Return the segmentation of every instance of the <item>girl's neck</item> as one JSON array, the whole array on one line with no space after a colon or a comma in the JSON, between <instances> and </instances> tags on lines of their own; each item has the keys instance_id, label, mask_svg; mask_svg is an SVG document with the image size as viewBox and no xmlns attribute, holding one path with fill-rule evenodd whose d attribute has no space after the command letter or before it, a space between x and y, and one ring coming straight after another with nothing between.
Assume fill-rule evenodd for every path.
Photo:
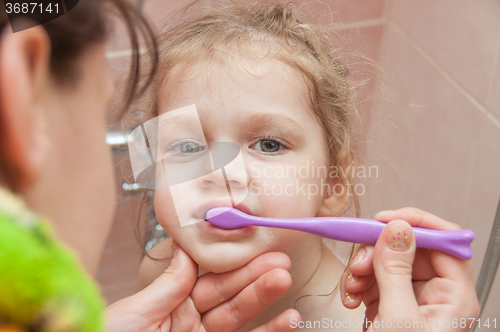
<instances>
[{"instance_id":1,"label":"girl's neck","mask_svg":"<svg viewBox=\"0 0 500 332\"><path fill-rule=\"evenodd\" d=\"M340 303L338 291L333 291L336 287L344 270L344 266L326 247L323 243L321 238L313 235L307 235L300 244L294 247L292 251L287 253L292 261L292 267L289 272L292 278L292 285L288 291L277 301L272 304L256 317L240 331L249 331L263 324L279 314L289 308L294 308L298 310L303 320L316 320L320 316L330 318L337 310Z\"/></svg>"}]
</instances>

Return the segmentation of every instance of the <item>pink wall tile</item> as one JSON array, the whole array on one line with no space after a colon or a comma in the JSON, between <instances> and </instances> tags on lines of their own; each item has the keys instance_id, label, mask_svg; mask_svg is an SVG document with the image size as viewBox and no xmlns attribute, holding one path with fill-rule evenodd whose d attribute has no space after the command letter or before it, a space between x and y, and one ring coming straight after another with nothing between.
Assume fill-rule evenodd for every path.
<instances>
[{"instance_id":1,"label":"pink wall tile","mask_svg":"<svg viewBox=\"0 0 500 332\"><path fill-rule=\"evenodd\" d=\"M144 0L144 2L142 10L145 16L150 20L153 27L160 27L165 18L169 15L189 4L193 2L192 0L167 0L169 1L161 0ZM208 5L211 1L206 1Z\"/></svg>"},{"instance_id":2,"label":"pink wall tile","mask_svg":"<svg viewBox=\"0 0 500 332\"><path fill-rule=\"evenodd\" d=\"M317 23L349 23L382 17L384 9L385 0L372 0L368 1L362 0L328 0L324 1L318 0L296 0L292 1L284 0L277 0L281 2L285 4L291 2L295 3L302 13L305 13L305 17L311 19ZM262 2L271 2L275 4L276 0L258 0ZM248 0L251 4L253 0Z\"/></svg>"},{"instance_id":3,"label":"pink wall tile","mask_svg":"<svg viewBox=\"0 0 500 332\"><path fill-rule=\"evenodd\" d=\"M337 12L338 17L340 22L344 23L361 21L363 20L381 17L383 15L385 0L368 0L370 1L362 0L330 0L325 2L330 5L333 11Z\"/></svg>"},{"instance_id":4,"label":"pink wall tile","mask_svg":"<svg viewBox=\"0 0 500 332\"><path fill-rule=\"evenodd\" d=\"M500 41L500 2L489 0L472 1L464 0L409 0L405 1L392 1L389 17L423 48L467 90L484 105L486 101L487 94L497 52Z\"/></svg>"},{"instance_id":5,"label":"pink wall tile","mask_svg":"<svg viewBox=\"0 0 500 332\"><path fill-rule=\"evenodd\" d=\"M484 129L477 133L475 156L475 161L472 184L469 193L469 197L466 214L466 226L476 232L477 239L473 243L474 252L479 259L484 256L485 251L490 234L496 210L500 197L500 174L498 171L500 164L500 128L488 119L486 117ZM480 266L480 259L475 262L476 274L479 270Z\"/></svg>"},{"instance_id":6,"label":"pink wall tile","mask_svg":"<svg viewBox=\"0 0 500 332\"><path fill-rule=\"evenodd\" d=\"M116 284L108 286L101 288L101 294L105 299L108 305L109 305L115 302L131 295L137 292L137 281L132 282Z\"/></svg>"},{"instance_id":7,"label":"pink wall tile","mask_svg":"<svg viewBox=\"0 0 500 332\"><path fill-rule=\"evenodd\" d=\"M108 125L112 126L116 126L120 119L122 114L119 103L124 99L126 84L126 79L129 74L130 62L130 56L115 56L108 59L108 64L111 70L115 85L115 95L111 104L108 108L107 115L107 121Z\"/></svg>"},{"instance_id":8,"label":"pink wall tile","mask_svg":"<svg viewBox=\"0 0 500 332\"><path fill-rule=\"evenodd\" d=\"M488 99L487 104L487 108L495 115L497 119L500 119L500 47L497 55L496 64L496 68L489 91Z\"/></svg>"},{"instance_id":9,"label":"pink wall tile","mask_svg":"<svg viewBox=\"0 0 500 332\"><path fill-rule=\"evenodd\" d=\"M140 202L140 198L138 197L127 200L123 197L121 185L123 180L129 177L130 171L127 163L123 164L125 157L114 157L115 162L116 182L118 196L117 210L110 234L109 236L102 255L96 278L108 303L111 303L117 300L117 294L133 295L137 288L130 285L137 284L138 267L142 258L142 251L134 235L133 224L136 220L138 209Z\"/></svg>"},{"instance_id":10,"label":"pink wall tile","mask_svg":"<svg viewBox=\"0 0 500 332\"><path fill-rule=\"evenodd\" d=\"M375 94L375 84L377 77L378 67L377 63L378 59L383 29L382 23L358 28L341 29L332 33L332 39L338 39L339 45L342 45L343 61L348 68L350 77L359 85L357 89L357 94L358 105L363 127L359 129L358 135L361 140L364 140L364 135L367 131L367 127L369 120L373 97Z\"/></svg>"},{"instance_id":11,"label":"pink wall tile","mask_svg":"<svg viewBox=\"0 0 500 332\"><path fill-rule=\"evenodd\" d=\"M118 15L113 16L110 25L111 28L110 33L106 42L106 52L112 52L117 51L126 50L131 48L131 46L128 33L125 25Z\"/></svg>"},{"instance_id":12,"label":"pink wall tile","mask_svg":"<svg viewBox=\"0 0 500 332\"><path fill-rule=\"evenodd\" d=\"M498 202L500 198L500 173L498 172L500 164L500 128L490 120L486 118L486 125L482 131L478 132L475 167L473 173L473 182L470 190L466 214L467 221L464 227L471 229L475 232L476 237L471 246L474 253L474 274L475 280L477 280L489 240ZM482 316L483 322L486 318L495 319L498 315L498 308L500 308L500 297L494 295L500 294L500 273L497 273L495 281Z\"/></svg>"},{"instance_id":13,"label":"pink wall tile","mask_svg":"<svg viewBox=\"0 0 500 332\"><path fill-rule=\"evenodd\" d=\"M380 208L397 208L403 205L415 206L462 225L466 223L468 193L474 180L475 154L478 138L477 133L482 131L486 124L485 117L472 101L465 96L416 51L410 43L390 27L387 32L383 63L387 80L388 102L380 103L374 112L372 135L373 140L369 153L383 161L385 181L389 181L386 190L394 193L394 203L387 199Z\"/></svg>"}]
</instances>

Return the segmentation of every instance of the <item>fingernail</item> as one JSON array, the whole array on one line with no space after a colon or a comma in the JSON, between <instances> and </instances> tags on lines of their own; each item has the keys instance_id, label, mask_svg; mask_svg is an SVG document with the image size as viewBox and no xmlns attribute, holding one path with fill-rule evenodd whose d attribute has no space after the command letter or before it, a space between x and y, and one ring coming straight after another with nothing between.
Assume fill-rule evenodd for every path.
<instances>
[{"instance_id":1,"label":"fingernail","mask_svg":"<svg viewBox=\"0 0 500 332\"><path fill-rule=\"evenodd\" d=\"M365 249L361 247L362 248L359 248L357 252L353 258L351 262L350 266L352 266L358 263L363 260L366 254L366 253Z\"/></svg>"},{"instance_id":2,"label":"fingernail","mask_svg":"<svg viewBox=\"0 0 500 332\"><path fill-rule=\"evenodd\" d=\"M346 279L346 284L350 284L356 282L355 278L352 273L350 273L349 269L348 272L349 274Z\"/></svg>"},{"instance_id":3,"label":"fingernail","mask_svg":"<svg viewBox=\"0 0 500 332\"><path fill-rule=\"evenodd\" d=\"M175 257L178 251L178 246L176 242L174 241L173 241L171 246L172 250L172 257Z\"/></svg>"},{"instance_id":4,"label":"fingernail","mask_svg":"<svg viewBox=\"0 0 500 332\"><path fill-rule=\"evenodd\" d=\"M377 219L386 219L390 217L392 215L393 211L394 210L385 210L377 213L374 218Z\"/></svg>"},{"instance_id":5,"label":"fingernail","mask_svg":"<svg viewBox=\"0 0 500 332\"><path fill-rule=\"evenodd\" d=\"M349 304L355 302L355 296L353 296L353 294L346 292L347 293L343 293L342 300L344 304Z\"/></svg>"},{"instance_id":6,"label":"fingernail","mask_svg":"<svg viewBox=\"0 0 500 332\"><path fill-rule=\"evenodd\" d=\"M398 223L391 225L387 234L387 247L392 250L399 251L404 251L408 250L411 244L412 234L412 229L406 224Z\"/></svg>"}]
</instances>

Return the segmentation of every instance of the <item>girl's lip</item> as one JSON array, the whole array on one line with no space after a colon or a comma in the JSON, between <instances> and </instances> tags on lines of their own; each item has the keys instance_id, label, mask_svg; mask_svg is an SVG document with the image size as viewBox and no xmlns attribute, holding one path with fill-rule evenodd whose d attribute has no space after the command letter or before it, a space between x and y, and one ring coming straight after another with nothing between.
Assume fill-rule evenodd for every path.
<instances>
[{"instance_id":1,"label":"girl's lip","mask_svg":"<svg viewBox=\"0 0 500 332\"><path fill-rule=\"evenodd\" d=\"M223 198L225 199L212 199L205 202L199 205L195 211L193 215L197 220L201 220L205 219L207 212L211 209L217 207L232 207L232 203L230 199ZM235 209L239 210L246 214L253 215L252 211L243 203L241 203L236 205Z\"/></svg>"},{"instance_id":2,"label":"girl's lip","mask_svg":"<svg viewBox=\"0 0 500 332\"><path fill-rule=\"evenodd\" d=\"M250 234L254 232L258 228L255 226L246 226L233 229L224 229L216 226L205 220L206 214L209 210L215 207L231 207L231 201L227 199L212 199L201 204L195 211L194 216L197 220L201 220L196 223L197 227L205 233L221 237L242 237ZM235 206L235 208L247 214L252 215L251 210L245 204L241 203Z\"/></svg>"},{"instance_id":3,"label":"girl's lip","mask_svg":"<svg viewBox=\"0 0 500 332\"><path fill-rule=\"evenodd\" d=\"M205 220L196 223L198 228L204 232L215 236L224 237L242 237L250 234L256 231L257 227L255 226L247 226L231 229L224 229L216 226Z\"/></svg>"}]
</instances>

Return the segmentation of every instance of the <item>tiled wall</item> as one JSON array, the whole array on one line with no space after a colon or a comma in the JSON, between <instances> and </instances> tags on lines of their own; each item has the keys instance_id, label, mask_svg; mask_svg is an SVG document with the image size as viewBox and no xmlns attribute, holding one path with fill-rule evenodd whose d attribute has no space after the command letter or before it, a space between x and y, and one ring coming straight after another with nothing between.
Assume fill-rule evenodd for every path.
<instances>
[{"instance_id":1,"label":"tiled wall","mask_svg":"<svg viewBox=\"0 0 500 332\"><path fill-rule=\"evenodd\" d=\"M379 177L368 181L369 194L363 197L365 214L369 216L378 210L412 206L421 208L476 232L476 239L473 243L475 278L479 271L489 235L500 192L500 92L500 30L500 3L495 0L470 1L466 0L328 0L318 1L302 0L297 2L308 16L323 24L334 22L342 24L329 26L333 35L342 39L346 51L362 54L378 63L383 72L376 86L376 68L358 56L345 56L351 71L359 80L369 79L361 92L363 100L361 112L365 121L363 149L366 155L361 163L379 166ZM133 200L121 203L98 275L105 296L110 303L135 291L137 268L141 255L132 233L130 211ZM156 27L171 12L185 5L190 1L145 0L143 9ZM122 30L117 29L116 35L109 47L108 57L117 74L124 68L128 46ZM500 302L499 296L491 296L483 317L495 318ZM500 294L500 283L498 276L492 294Z\"/></svg>"},{"instance_id":2,"label":"tiled wall","mask_svg":"<svg viewBox=\"0 0 500 332\"><path fill-rule=\"evenodd\" d=\"M384 71L384 97L377 100L372 115L368 162L379 165L382 172L371 194L371 211L409 206L415 206L475 231L477 237L473 243L475 279L479 272L491 229L500 194L500 67L500 2L493 0L470 1L422 0L387 1L384 30L379 62ZM500 276L498 274L483 317L492 319L497 318L500 305Z\"/></svg>"}]
</instances>

